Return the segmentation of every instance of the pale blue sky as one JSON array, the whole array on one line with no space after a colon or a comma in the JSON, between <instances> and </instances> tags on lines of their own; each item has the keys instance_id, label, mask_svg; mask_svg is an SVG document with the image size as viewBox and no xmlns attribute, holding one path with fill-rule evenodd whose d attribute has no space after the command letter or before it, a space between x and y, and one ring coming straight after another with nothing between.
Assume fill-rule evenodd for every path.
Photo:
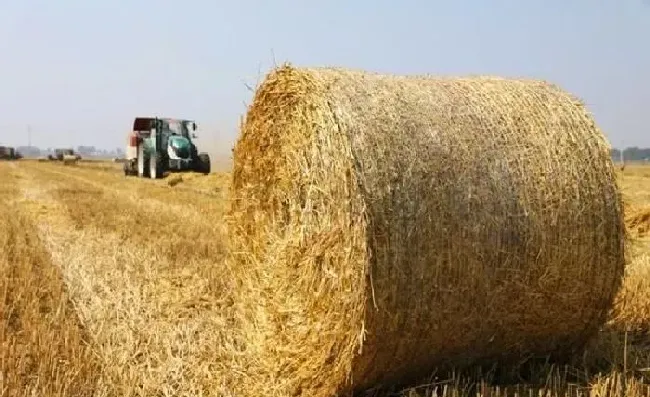
<instances>
[{"instance_id":1,"label":"pale blue sky","mask_svg":"<svg viewBox=\"0 0 650 397\"><path fill-rule=\"evenodd\" d=\"M236 135L238 120L252 96L244 84L254 85L272 66L287 60L298 65L331 65L400 74L425 73L452 75L473 74L497 74L510 77L522 76L548 79L583 98L614 146L650 146L650 43L650 3L643 0L545 0L387 1L276 1L122 0L0 0L0 143L19 145L27 143L27 124L31 124L33 144L43 147L54 145L95 145L108 148L123 147L133 116L155 114L196 119L202 127L202 139L228 153Z\"/></svg>"}]
</instances>

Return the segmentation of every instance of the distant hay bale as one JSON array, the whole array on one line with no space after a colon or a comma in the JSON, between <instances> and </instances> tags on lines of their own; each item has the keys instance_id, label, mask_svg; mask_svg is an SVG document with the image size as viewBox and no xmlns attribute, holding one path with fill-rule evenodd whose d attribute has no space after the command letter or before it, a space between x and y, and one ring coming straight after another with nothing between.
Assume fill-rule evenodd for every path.
<instances>
[{"instance_id":1,"label":"distant hay bale","mask_svg":"<svg viewBox=\"0 0 650 397\"><path fill-rule=\"evenodd\" d=\"M78 156L72 155L64 155L63 158L63 164L66 165L76 165L77 161L79 160Z\"/></svg>"},{"instance_id":2,"label":"distant hay bale","mask_svg":"<svg viewBox=\"0 0 650 397\"><path fill-rule=\"evenodd\" d=\"M624 267L625 230L621 201L607 142L582 104L556 86L544 82L490 77L460 78L403 77L327 68L302 69L284 66L271 72L256 92L235 148L230 219L230 272L238 284L235 297L241 317L239 325L248 359L241 369L247 373L236 385L251 394L326 396L365 389L380 384L405 384L441 365L463 365L489 359L516 360L531 354L548 354L579 349L600 327L621 283Z\"/></svg>"}]
</instances>

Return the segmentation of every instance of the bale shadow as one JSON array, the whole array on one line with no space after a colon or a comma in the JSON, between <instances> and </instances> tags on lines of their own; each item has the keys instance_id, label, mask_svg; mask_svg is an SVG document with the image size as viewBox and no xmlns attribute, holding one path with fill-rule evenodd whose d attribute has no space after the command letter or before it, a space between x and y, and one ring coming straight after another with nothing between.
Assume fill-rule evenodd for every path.
<instances>
[{"instance_id":1,"label":"bale shadow","mask_svg":"<svg viewBox=\"0 0 650 397\"><path fill-rule=\"evenodd\" d=\"M431 373L398 384L378 386L369 390L358 391L353 395L367 397L412 396L479 396L534 395L582 395L596 384L605 382L607 388L614 388L625 393L626 381L633 382L637 388L642 387L650 394L650 330L642 329L627 332L616 325L607 325L592 339L584 346L578 348L579 352L560 351L544 356L528 357L518 362L502 360L498 358L487 359L459 368L447 368L441 367ZM611 382L606 382L607 378L611 378Z\"/></svg>"}]
</instances>

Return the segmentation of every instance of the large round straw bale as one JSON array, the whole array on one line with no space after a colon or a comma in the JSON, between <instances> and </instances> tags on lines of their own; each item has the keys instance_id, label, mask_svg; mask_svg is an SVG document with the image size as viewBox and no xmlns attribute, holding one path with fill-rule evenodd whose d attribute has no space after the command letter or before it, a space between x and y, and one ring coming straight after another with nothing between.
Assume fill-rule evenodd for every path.
<instances>
[{"instance_id":1,"label":"large round straw bale","mask_svg":"<svg viewBox=\"0 0 650 397\"><path fill-rule=\"evenodd\" d=\"M231 220L232 273L239 283L238 297L250 359L246 380L239 385L256 395L268 394L324 396L386 384L401 384L442 365L465 365L485 359L507 360L581 347L602 323L621 282L624 266L624 227L622 205L606 140L580 101L547 82L486 77L458 78L402 77L330 68L305 69L283 66L271 72L256 92L234 150Z\"/></svg>"}]
</instances>

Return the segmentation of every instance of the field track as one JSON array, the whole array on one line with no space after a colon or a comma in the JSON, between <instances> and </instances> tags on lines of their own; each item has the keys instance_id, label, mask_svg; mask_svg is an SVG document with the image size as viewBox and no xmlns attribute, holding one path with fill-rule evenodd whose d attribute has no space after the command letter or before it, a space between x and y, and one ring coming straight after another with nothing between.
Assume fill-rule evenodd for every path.
<instances>
[{"instance_id":1,"label":"field track","mask_svg":"<svg viewBox=\"0 0 650 397\"><path fill-rule=\"evenodd\" d=\"M11 202L2 217L10 224L9 237L17 230L27 241L17 248L25 252L6 252L8 261L20 258L37 262L51 274L33 276L46 284L63 281L68 288L65 292L74 304L81 327L94 346L93 352L103 364L105 384L130 385L133 389L114 390L118 395L129 395L136 389L145 394L189 392L201 393L218 386L214 367L218 365L219 347L225 345L220 336L224 303L220 296L222 275L218 265L223 259L222 230L223 202L208 194L182 189L172 190L161 181L126 180L122 175L99 170L24 162L2 164L3 201ZM67 320L73 328L74 310L68 308ZM65 305L64 291L59 291L58 304ZM81 350L83 343L64 341ZM95 381L96 374L89 373L90 379L75 382ZM84 350L68 354L85 354ZM58 359L61 353L51 353Z\"/></svg>"},{"instance_id":2,"label":"field track","mask_svg":"<svg viewBox=\"0 0 650 397\"><path fill-rule=\"evenodd\" d=\"M32 161L0 162L0 293L4 294L0 304L0 395L91 396L228 395L234 341L228 331L233 303L225 292L231 287L223 262L226 255L224 218L227 207L228 174L170 176L156 181L124 177L116 163L80 163L75 166ZM622 371L626 371L630 378L625 387L629 396L650 395L650 388L641 384L650 367L650 261L650 239L641 220L633 228L627 279L607 329L585 356L579 375L563 373L556 368L538 377L547 379L549 396L566 395L570 376L589 379L582 384L570 387L574 394L590 385L594 396L610 392L623 393ZM630 218L650 208L650 167L628 167L621 179ZM453 396L453 385L443 384Z\"/></svg>"}]
</instances>

